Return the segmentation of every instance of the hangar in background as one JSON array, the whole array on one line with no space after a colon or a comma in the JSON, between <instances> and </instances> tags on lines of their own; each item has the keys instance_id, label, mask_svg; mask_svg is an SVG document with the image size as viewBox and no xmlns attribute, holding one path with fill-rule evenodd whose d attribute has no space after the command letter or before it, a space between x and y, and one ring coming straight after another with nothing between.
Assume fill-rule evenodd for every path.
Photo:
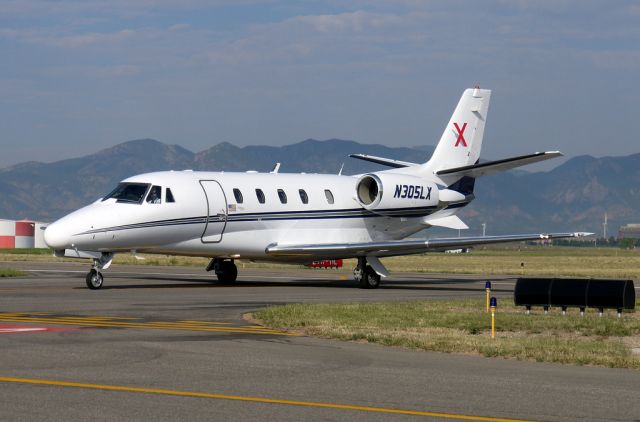
<instances>
[{"instance_id":1,"label":"hangar in background","mask_svg":"<svg viewBox=\"0 0 640 422\"><path fill-rule=\"evenodd\" d=\"M618 239L633 238L640 239L640 224L626 224L628 225L621 226L618 233Z\"/></svg>"},{"instance_id":2,"label":"hangar in background","mask_svg":"<svg viewBox=\"0 0 640 422\"><path fill-rule=\"evenodd\" d=\"M48 247L44 241L44 230L49 223L46 223L28 220L23 220L17 221L4 219L0 221L0 248L46 248Z\"/></svg>"}]
</instances>

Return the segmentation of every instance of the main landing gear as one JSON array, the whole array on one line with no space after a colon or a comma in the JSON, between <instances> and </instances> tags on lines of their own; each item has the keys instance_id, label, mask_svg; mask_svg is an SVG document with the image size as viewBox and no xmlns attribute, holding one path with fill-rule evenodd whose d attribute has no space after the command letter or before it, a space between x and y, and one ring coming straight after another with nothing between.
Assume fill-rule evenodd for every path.
<instances>
[{"instance_id":1,"label":"main landing gear","mask_svg":"<svg viewBox=\"0 0 640 422\"><path fill-rule=\"evenodd\" d=\"M102 275L101 270L109 268L112 262L113 258L113 253L102 253L99 258L93 258L93 264L92 268L88 273L86 277L86 284L88 288L92 290L96 290L101 288L104 280Z\"/></svg>"},{"instance_id":2,"label":"main landing gear","mask_svg":"<svg viewBox=\"0 0 640 422\"><path fill-rule=\"evenodd\" d=\"M237 278L238 271L233 259L213 258L207 266L206 270L207 272L214 270L219 282L225 284L231 284L235 282Z\"/></svg>"},{"instance_id":3,"label":"main landing gear","mask_svg":"<svg viewBox=\"0 0 640 422\"><path fill-rule=\"evenodd\" d=\"M365 289L373 289L378 288L380 283L381 277L370 265L367 265L366 257L359 257L357 266L353 272L355 281L358 282L359 287Z\"/></svg>"}]
</instances>

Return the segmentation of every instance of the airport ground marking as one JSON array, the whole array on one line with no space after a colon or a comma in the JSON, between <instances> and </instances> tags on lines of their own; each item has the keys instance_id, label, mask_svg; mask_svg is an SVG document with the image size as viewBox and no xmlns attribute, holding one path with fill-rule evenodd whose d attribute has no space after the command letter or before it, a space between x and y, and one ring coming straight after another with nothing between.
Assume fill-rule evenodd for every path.
<instances>
[{"instance_id":1,"label":"airport ground marking","mask_svg":"<svg viewBox=\"0 0 640 422\"><path fill-rule=\"evenodd\" d=\"M0 334L13 334L32 333L55 332L59 332L79 330L80 328L55 327L29 326L6 325L0 324Z\"/></svg>"},{"instance_id":2,"label":"airport ground marking","mask_svg":"<svg viewBox=\"0 0 640 422\"><path fill-rule=\"evenodd\" d=\"M220 394L149 388L84 383L56 380L4 377L0 377L0 382L9 383L52 386L109 391L139 393L186 397L202 398L248 402L306 407L361 411L376 413L400 414L472 421L503 422L534 422L529 420L449 413L369 406L365 406L320 402L314 402L247 396Z\"/></svg>"},{"instance_id":3,"label":"airport ground marking","mask_svg":"<svg viewBox=\"0 0 640 422\"><path fill-rule=\"evenodd\" d=\"M6 322L33 323L59 325L70 325L86 327L123 328L146 329L154 329L188 331L234 333L265 335L290 336L300 336L300 334L271 329L260 326L252 326L208 325L203 321L204 324L191 322L187 323L172 321L140 321L140 322L116 320L107 320L102 317L56 316L42 317L24 313L16 313L6 314L0 313L0 321Z\"/></svg>"},{"instance_id":4,"label":"airport ground marking","mask_svg":"<svg viewBox=\"0 0 640 422\"><path fill-rule=\"evenodd\" d=\"M146 329L162 329L167 330L190 331L215 332L236 333L259 334L278 335L293 336L294 334L272 330L256 329L249 329L240 327L236 328L230 327L195 327L164 324L141 323L137 324L133 323L120 324L98 321L93 321L89 320L85 321L74 320L68 321L57 319L48 320L44 319L20 318L4 318L0 317L0 321L15 322L24 322L41 323L57 325L69 325L89 327L123 328Z\"/></svg>"}]
</instances>

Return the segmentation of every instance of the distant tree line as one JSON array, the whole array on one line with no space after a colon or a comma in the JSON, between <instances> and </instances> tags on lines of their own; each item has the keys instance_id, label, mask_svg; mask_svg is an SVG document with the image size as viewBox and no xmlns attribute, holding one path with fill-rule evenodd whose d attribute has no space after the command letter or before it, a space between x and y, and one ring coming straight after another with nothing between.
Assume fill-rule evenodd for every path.
<instances>
[{"instance_id":1,"label":"distant tree line","mask_svg":"<svg viewBox=\"0 0 640 422\"><path fill-rule=\"evenodd\" d=\"M557 246L582 247L618 247L624 249L632 249L640 246L640 238L626 238L618 239L612 236L607 239L602 237L586 240L562 239L554 240L553 244Z\"/></svg>"}]
</instances>

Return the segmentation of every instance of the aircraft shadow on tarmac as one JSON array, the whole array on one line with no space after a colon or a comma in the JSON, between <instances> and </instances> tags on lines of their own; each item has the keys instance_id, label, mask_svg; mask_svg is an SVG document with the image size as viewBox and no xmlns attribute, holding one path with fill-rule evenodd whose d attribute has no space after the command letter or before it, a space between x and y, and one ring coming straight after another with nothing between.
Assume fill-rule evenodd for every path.
<instances>
[{"instance_id":1,"label":"aircraft shadow on tarmac","mask_svg":"<svg viewBox=\"0 0 640 422\"><path fill-rule=\"evenodd\" d=\"M251 288L262 287L266 288L287 287L312 287L346 289L352 289L357 287L357 282L350 280L304 279L294 279L290 281L255 281L247 280L237 281L232 284L223 284L213 280L198 278L185 278L165 276L166 277L138 275L140 276L126 276L129 280L162 281L166 283L124 284L114 284L119 277L111 277L111 283L105 283L101 290L148 289L191 288ZM405 290L467 292L485 292L482 287L460 287L466 285L485 281L478 279L459 280L445 279L438 279L418 280L413 279L409 280L394 280L381 284L378 289L387 290ZM512 289L499 289L493 288L492 292L512 293ZM86 287L75 287L83 290Z\"/></svg>"}]
</instances>

